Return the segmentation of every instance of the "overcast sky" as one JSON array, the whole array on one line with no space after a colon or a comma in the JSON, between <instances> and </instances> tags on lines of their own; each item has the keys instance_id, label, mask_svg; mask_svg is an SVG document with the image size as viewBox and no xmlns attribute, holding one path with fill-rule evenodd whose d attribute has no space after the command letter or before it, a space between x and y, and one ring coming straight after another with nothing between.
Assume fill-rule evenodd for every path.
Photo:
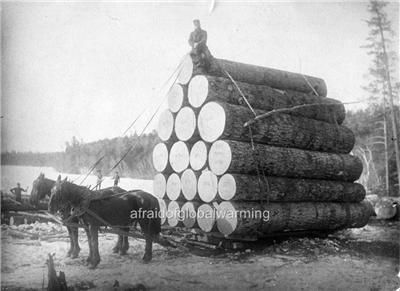
<instances>
[{"instance_id":1,"label":"overcast sky","mask_svg":"<svg viewBox=\"0 0 400 291\"><path fill-rule=\"evenodd\" d=\"M216 1L215 9L210 13L210 1L198 2L167 2L116 2L2 3L2 99L1 140L2 150L37 151L61 151L73 135L86 142L120 136L136 116L144 109L149 110L135 128L139 132L163 96L157 93L188 50L187 38L192 29L192 19L199 18L209 35L209 48L215 57L303 73L325 79L328 89L328 96L347 103L367 98L361 87L365 82L364 76L367 71L370 60L362 46L369 31L363 20L369 17L366 8L367 2L328 2L324 3L302 2L261 2L245 3ZM398 28L399 4L392 3L388 10L393 27ZM356 108L364 105L360 104L346 108Z\"/></svg>"}]
</instances>

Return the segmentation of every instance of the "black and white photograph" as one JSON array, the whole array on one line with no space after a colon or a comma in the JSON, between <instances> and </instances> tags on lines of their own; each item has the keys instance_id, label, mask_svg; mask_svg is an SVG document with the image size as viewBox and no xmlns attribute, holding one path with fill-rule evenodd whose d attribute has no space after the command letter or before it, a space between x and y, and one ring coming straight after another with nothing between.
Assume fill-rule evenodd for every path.
<instances>
[{"instance_id":1,"label":"black and white photograph","mask_svg":"<svg viewBox=\"0 0 400 291\"><path fill-rule=\"evenodd\" d=\"M169 290L400 290L400 57L399 26L400 2L392 0L250 0L106 0L66 0L60 1L0 0L1 62L1 143L0 182L1 204L1 290L31 291L36 290L63 291L95 290L126 291Z\"/></svg>"}]
</instances>

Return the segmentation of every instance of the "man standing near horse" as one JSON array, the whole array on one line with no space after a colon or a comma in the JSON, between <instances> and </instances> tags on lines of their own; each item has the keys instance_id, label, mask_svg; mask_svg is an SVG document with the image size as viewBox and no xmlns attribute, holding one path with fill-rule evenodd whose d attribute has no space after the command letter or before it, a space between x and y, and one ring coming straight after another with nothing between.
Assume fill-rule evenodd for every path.
<instances>
[{"instance_id":1,"label":"man standing near horse","mask_svg":"<svg viewBox=\"0 0 400 291\"><path fill-rule=\"evenodd\" d=\"M18 187L15 187L11 189L10 188L11 193L15 195L16 197L16 201L22 203L22 192L26 192L28 191L28 187L25 189L24 189L20 187L20 183L18 181L17 186Z\"/></svg>"},{"instance_id":2,"label":"man standing near horse","mask_svg":"<svg viewBox=\"0 0 400 291\"><path fill-rule=\"evenodd\" d=\"M120 182L120 177L118 171L116 171L113 178L114 180L114 185L115 187L118 186L119 180Z\"/></svg>"},{"instance_id":3,"label":"man standing near horse","mask_svg":"<svg viewBox=\"0 0 400 291\"><path fill-rule=\"evenodd\" d=\"M95 186L94 190L100 190L101 188L102 180L103 182L103 177L100 169L98 169L97 172L97 179L96 188Z\"/></svg>"}]
</instances>

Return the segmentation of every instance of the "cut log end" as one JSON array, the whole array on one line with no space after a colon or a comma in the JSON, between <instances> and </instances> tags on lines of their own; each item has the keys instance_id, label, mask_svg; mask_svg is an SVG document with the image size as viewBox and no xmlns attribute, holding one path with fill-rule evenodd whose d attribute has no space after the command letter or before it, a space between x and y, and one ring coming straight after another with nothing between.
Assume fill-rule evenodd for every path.
<instances>
[{"instance_id":1,"label":"cut log end","mask_svg":"<svg viewBox=\"0 0 400 291\"><path fill-rule=\"evenodd\" d=\"M193 170L198 171L204 168L207 162L207 148L206 144L202 141L197 141L193 146L191 149L190 154L190 166L191 166Z\"/></svg>"},{"instance_id":2,"label":"cut log end","mask_svg":"<svg viewBox=\"0 0 400 291\"><path fill-rule=\"evenodd\" d=\"M172 147L171 147L169 159L171 167L172 167L175 172L180 173L186 169L188 167L189 163L189 151L186 144L181 141L177 141L179 142L174 143Z\"/></svg>"},{"instance_id":3,"label":"cut log end","mask_svg":"<svg viewBox=\"0 0 400 291\"><path fill-rule=\"evenodd\" d=\"M202 106L204 102L205 102L208 95L208 81L206 77L202 75L198 75L193 77L189 84L188 89L188 98L190 105L194 107L194 108L198 108Z\"/></svg>"},{"instance_id":4,"label":"cut log end","mask_svg":"<svg viewBox=\"0 0 400 291\"><path fill-rule=\"evenodd\" d=\"M209 102L201 108L198 118L198 128L201 138L205 141L209 142L213 142L219 138L223 133L225 128L226 120L226 114L224 108L217 103L213 102Z\"/></svg>"},{"instance_id":5,"label":"cut log end","mask_svg":"<svg viewBox=\"0 0 400 291\"><path fill-rule=\"evenodd\" d=\"M162 141L167 141L171 136L173 132L174 124L174 118L172 114L169 110L164 110L160 115L157 130L158 135Z\"/></svg>"},{"instance_id":6,"label":"cut log end","mask_svg":"<svg viewBox=\"0 0 400 291\"><path fill-rule=\"evenodd\" d=\"M192 228L195 227L196 223L196 215L197 217L196 205L192 202L187 202L182 206L181 210L183 221L184 226L188 228Z\"/></svg>"},{"instance_id":7,"label":"cut log end","mask_svg":"<svg viewBox=\"0 0 400 291\"><path fill-rule=\"evenodd\" d=\"M180 68L180 70L178 74L177 83L184 85L186 85L190 80L193 74L193 63L191 58L190 55L186 55L184 59Z\"/></svg>"},{"instance_id":8,"label":"cut log end","mask_svg":"<svg viewBox=\"0 0 400 291\"><path fill-rule=\"evenodd\" d=\"M215 225L215 212L213 207L209 204L203 204L198 208L197 213L197 223L200 229L204 231L205 232L211 232L213 229Z\"/></svg>"},{"instance_id":9,"label":"cut log end","mask_svg":"<svg viewBox=\"0 0 400 291\"><path fill-rule=\"evenodd\" d=\"M168 213L167 217L168 225L172 227L175 227L179 225L181 221L180 220L179 216L180 210L180 206L178 202L176 201L170 201L168 205L167 212Z\"/></svg>"},{"instance_id":10,"label":"cut log end","mask_svg":"<svg viewBox=\"0 0 400 291\"><path fill-rule=\"evenodd\" d=\"M228 169L230 165L232 158L232 154L231 149L228 143L224 141L220 140L218 140L212 144L209 154L209 166L212 172L216 174L217 175L221 175L225 173Z\"/></svg>"},{"instance_id":11,"label":"cut log end","mask_svg":"<svg viewBox=\"0 0 400 291\"><path fill-rule=\"evenodd\" d=\"M190 201L194 199L197 193L197 178L193 170L189 169L186 169L183 173L181 177L181 182L182 192L186 200Z\"/></svg>"},{"instance_id":12,"label":"cut log end","mask_svg":"<svg viewBox=\"0 0 400 291\"><path fill-rule=\"evenodd\" d=\"M159 173L160 174L156 174L153 180L153 192L156 197L160 199L163 199L165 195L166 191L166 184L167 184L165 176L163 174Z\"/></svg>"},{"instance_id":13,"label":"cut log end","mask_svg":"<svg viewBox=\"0 0 400 291\"><path fill-rule=\"evenodd\" d=\"M214 200L217 194L218 186L218 180L216 175L210 171L204 171L200 176L198 180L198 193L202 201L208 203Z\"/></svg>"},{"instance_id":14,"label":"cut log end","mask_svg":"<svg viewBox=\"0 0 400 291\"><path fill-rule=\"evenodd\" d=\"M183 104L184 98L184 92L182 86L178 84L174 84L171 88L171 89L168 93L168 107L170 111L174 113L178 112L181 108Z\"/></svg>"},{"instance_id":15,"label":"cut log end","mask_svg":"<svg viewBox=\"0 0 400 291\"><path fill-rule=\"evenodd\" d=\"M176 117L175 124L175 132L178 139L182 141L188 141L193 135L196 129L196 117L194 111L189 107L185 107L180 110L179 111Z\"/></svg>"},{"instance_id":16,"label":"cut log end","mask_svg":"<svg viewBox=\"0 0 400 291\"><path fill-rule=\"evenodd\" d=\"M219 179L218 186L218 191L219 197L223 200L229 200L233 199L236 193L236 182L234 177L230 174L225 174Z\"/></svg>"},{"instance_id":17,"label":"cut log end","mask_svg":"<svg viewBox=\"0 0 400 291\"><path fill-rule=\"evenodd\" d=\"M238 222L236 210L234 206L229 202L225 201L220 203L216 211L220 214L217 217L217 227L220 233L221 233L226 236L230 235L231 234L235 231L238 224Z\"/></svg>"},{"instance_id":18,"label":"cut log end","mask_svg":"<svg viewBox=\"0 0 400 291\"><path fill-rule=\"evenodd\" d=\"M167 167L168 163L168 151L167 146L163 143L159 143L154 147L152 156L154 168L156 169L156 171L160 172L164 171Z\"/></svg>"},{"instance_id":19,"label":"cut log end","mask_svg":"<svg viewBox=\"0 0 400 291\"><path fill-rule=\"evenodd\" d=\"M168 198L173 201L178 199L181 193L181 182L179 177L176 173L172 173L168 178L166 186L166 193Z\"/></svg>"},{"instance_id":20,"label":"cut log end","mask_svg":"<svg viewBox=\"0 0 400 291\"><path fill-rule=\"evenodd\" d=\"M162 199L158 199L159 205L159 216L161 220L161 225L164 225L166 221L166 215L167 209L166 202Z\"/></svg>"}]
</instances>

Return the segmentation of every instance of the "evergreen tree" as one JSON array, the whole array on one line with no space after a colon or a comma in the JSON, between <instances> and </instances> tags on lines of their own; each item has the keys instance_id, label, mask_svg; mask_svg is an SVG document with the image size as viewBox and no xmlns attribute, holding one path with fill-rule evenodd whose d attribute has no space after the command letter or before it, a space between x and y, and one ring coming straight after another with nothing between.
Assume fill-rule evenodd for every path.
<instances>
[{"instance_id":1,"label":"evergreen tree","mask_svg":"<svg viewBox=\"0 0 400 291\"><path fill-rule=\"evenodd\" d=\"M387 191L389 191L389 177L391 174L389 167L390 158L394 151L394 156L397 166L397 188L400 178L400 159L397 123L395 112L395 103L394 99L398 99L399 80L392 76L398 76L397 72L398 62L398 55L393 49L393 43L392 39L396 36L392 28L385 9L389 3L383 1L371 0L368 6L368 11L370 14L370 19L365 21L369 28L369 34L367 38L367 44L362 47L367 49L367 53L373 58L369 70L369 84L363 88L370 94L370 106L378 108L382 111L382 117L384 132L382 133L385 146L384 150L386 163L386 177Z\"/></svg>"}]
</instances>

